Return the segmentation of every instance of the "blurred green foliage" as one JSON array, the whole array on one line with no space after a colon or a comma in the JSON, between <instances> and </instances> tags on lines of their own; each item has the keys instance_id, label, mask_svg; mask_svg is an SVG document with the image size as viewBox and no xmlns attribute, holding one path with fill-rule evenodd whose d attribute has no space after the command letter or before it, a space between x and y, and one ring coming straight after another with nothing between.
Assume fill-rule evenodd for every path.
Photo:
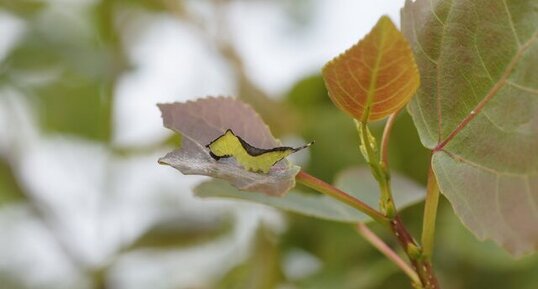
<instances>
[{"instance_id":1,"label":"blurred green foliage","mask_svg":"<svg viewBox=\"0 0 538 289\"><path fill-rule=\"evenodd\" d=\"M120 31L115 28L120 12L128 8L142 9L149 13L163 13L180 17L184 12L180 1L158 0L107 0L95 1L90 12L76 21L67 15L44 19L40 12L48 6L43 1L25 0L0 0L0 8L24 20L27 30L23 37L0 64L0 86L13 86L21 90L36 112L41 128L48 133L73 135L105 144L111 141L114 89L119 78L130 69ZM312 289L333 288L353 289L364 288L409 288L409 281L399 270L357 234L351 225L319 220L287 213L288 229L282 234L274 233L269 226L260 226L246 259L218 280L213 280L213 288L230 289L244 289L296 288ZM320 75L311 75L298 82L284 97L282 101L270 100L246 78L238 78L240 93L256 107L271 107L272 112L265 112L270 125L280 134L293 132L308 140L315 140L316 144L310 148L310 161L304 169L312 175L331 183L339 172L351 166L364 164L358 148L359 140L352 120L332 105ZM449 204L443 200L440 208L434 260L435 266L444 288L511 288L538 289L538 257L534 256L515 261L494 244L478 241L468 232L454 215ZM225 219L205 228L189 228L173 226L176 220L165 219L149 229L138 240L126 245L123 253L148 248L164 250L183 248L212 240L228 232L234 225ZM391 168L419 182L425 183L430 153L422 147L411 119L406 112L402 112L394 127L389 151ZM283 265L284 255L298 247L319 260L321 268L302 278L288 281ZM0 209L11 202L29 202L9 162L0 157ZM422 205L416 205L403 212L403 218L415 237L420 232ZM0 271L0 288L25 288L19 281L21 277ZM96 287L105 286L108 266L95 271L89 278L95 278ZM383 229L373 225L373 229L391 245L397 247L391 235ZM373 123L373 133L380 139L383 122ZM125 158L139 152L117 150L112 152ZM162 144L179 143L177 137L170 137ZM223 53L222 57L240 57L240 55ZM280 107L291 115L282 118ZM296 11L289 14L306 17Z\"/></svg>"},{"instance_id":2,"label":"blurred green foliage","mask_svg":"<svg viewBox=\"0 0 538 289\"><path fill-rule=\"evenodd\" d=\"M0 208L3 203L7 203L17 201L22 201L25 197L22 189L21 189L17 180L13 173L13 171L8 162L0 158Z\"/></svg>"},{"instance_id":3,"label":"blurred green foliage","mask_svg":"<svg viewBox=\"0 0 538 289\"><path fill-rule=\"evenodd\" d=\"M211 241L227 233L229 233L233 226L231 217L226 218L222 218L210 224L193 226L185 223L185 218L180 216L163 220L151 227L141 236L134 242L127 247L124 251L152 248L156 250L166 250L183 248Z\"/></svg>"},{"instance_id":4,"label":"blurred green foliage","mask_svg":"<svg viewBox=\"0 0 538 289\"><path fill-rule=\"evenodd\" d=\"M0 0L0 7L12 13L21 17L29 17L36 16L34 15L46 6L45 1L35 0L20 0L16 1L10 0Z\"/></svg>"},{"instance_id":5,"label":"blurred green foliage","mask_svg":"<svg viewBox=\"0 0 538 289\"><path fill-rule=\"evenodd\" d=\"M298 133L306 140L314 140L315 144L309 148L310 154L310 158L309 163L305 170L317 177L329 182L333 181L336 174L341 170L350 166L360 164L365 164L360 154L358 154L359 140L353 122L333 105L328 97L321 75L315 75L306 78L298 82L287 95L286 100L298 113L300 117Z\"/></svg>"},{"instance_id":6,"label":"blurred green foliage","mask_svg":"<svg viewBox=\"0 0 538 289\"><path fill-rule=\"evenodd\" d=\"M112 104L112 91L115 78L122 71L118 68L123 58L120 54L112 52L119 46L110 32L110 14L97 12L110 10L95 9L96 13L79 22L73 23L73 19L68 15L51 15L47 17L37 14L26 21L27 31L3 62L2 79L8 79L7 83L21 89L37 109L40 124L45 131L72 134L96 140L110 140ZM24 4L7 6L9 8L26 10L31 9ZM37 2L29 2L31 7L44 7L45 3L37 6ZM100 30L102 21L108 28Z\"/></svg>"},{"instance_id":7,"label":"blurred green foliage","mask_svg":"<svg viewBox=\"0 0 538 289\"><path fill-rule=\"evenodd\" d=\"M223 279L218 282L215 287L221 289L268 289L277 288L281 281L283 276L281 269L281 252L278 246L278 236L268 228L261 224L258 230L255 238L253 242L250 254L245 263L238 266L230 271Z\"/></svg>"}]
</instances>

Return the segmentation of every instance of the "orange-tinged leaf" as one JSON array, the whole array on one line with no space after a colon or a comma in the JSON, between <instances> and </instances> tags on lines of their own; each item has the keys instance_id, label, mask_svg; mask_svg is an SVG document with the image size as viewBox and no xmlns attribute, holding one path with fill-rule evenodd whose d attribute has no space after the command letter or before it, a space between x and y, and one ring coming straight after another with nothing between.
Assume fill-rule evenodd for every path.
<instances>
[{"instance_id":1,"label":"orange-tinged leaf","mask_svg":"<svg viewBox=\"0 0 538 289\"><path fill-rule=\"evenodd\" d=\"M368 35L348 50L325 65L322 73L331 99L338 108L349 114L354 118L363 122L380 119L403 108L414 94L419 85L419 75L412 52L406 40L387 16L383 16Z\"/></svg>"}]
</instances>

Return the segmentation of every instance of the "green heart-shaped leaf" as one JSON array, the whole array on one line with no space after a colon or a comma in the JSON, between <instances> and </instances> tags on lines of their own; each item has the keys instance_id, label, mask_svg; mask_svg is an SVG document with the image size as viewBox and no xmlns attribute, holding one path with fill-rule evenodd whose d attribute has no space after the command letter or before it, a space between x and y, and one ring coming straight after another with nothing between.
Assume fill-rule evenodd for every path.
<instances>
[{"instance_id":1,"label":"green heart-shaped leaf","mask_svg":"<svg viewBox=\"0 0 538 289\"><path fill-rule=\"evenodd\" d=\"M451 203L457 214L468 227L480 239L492 239L516 256L538 249L538 30L537 2L533 0L508 1L502 0L475 1L455 0L408 0L402 12L402 29L412 45L420 71L422 85L408 107L419 132L423 144L434 151L432 163L441 190Z\"/></svg>"}]
</instances>

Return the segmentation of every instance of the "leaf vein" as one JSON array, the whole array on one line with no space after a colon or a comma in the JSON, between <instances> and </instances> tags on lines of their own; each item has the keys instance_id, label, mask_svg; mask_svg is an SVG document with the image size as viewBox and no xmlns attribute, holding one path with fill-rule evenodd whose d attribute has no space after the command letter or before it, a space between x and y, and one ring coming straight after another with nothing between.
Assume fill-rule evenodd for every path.
<instances>
[{"instance_id":1,"label":"leaf vein","mask_svg":"<svg viewBox=\"0 0 538 289\"><path fill-rule=\"evenodd\" d=\"M351 69L351 68L348 62L343 59L343 61L347 71L348 71L350 75L352 80L356 83L363 92L368 93L368 92L362 85L362 84L359 79L357 79L355 75ZM372 70L371 68L368 69Z\"/></svg>"},{"instance_id":2,"label":"leaf vein","mask_svg":"<svg viewBox=\"0 0 538 289\"><path fill-rule=\"evenodd\" d=\"M414 84L411 82L409 82L405 84L405 85L398 89L398 91L394 92L390 97L379 102L375 102L371 105L378 105L382 103L386 102L393 98L397 95L402 91L408 88L409 85ZM395 107L399 106L408 101L408 99L404 98L400 100ZM381 111L376 112L376 114L383 114L394 109L389 108L387 109L383 111Z\"/></svg>"},{"instance_id":3,"label":"leaf vein","mask_svg":"<svg viewBox=\"0 0 538 289\"><path fill-rule=\"evenodd\" d=\"M481 65L486 73L491 83L495 83L495 82L487 66L486 65L482 56L482 54L476 42L476 34L474 34L473 41L473 45L477 53L477 55Z\"/></svg>"},{"instance_id":4,"label":"leaf vein","mask_svg":"<svg viewBox=\"0 0 538 289\"><path fill-rule=\"evenodd\" d=\"M404 69L396 76L392 78L392 79L381 86L377 86L376 91L378 91L387 87L394 83L396 81L407 73L408 71L413 69L415 67L411 66L409 66ZM407 83L409 83L408 81Z\"/></svg>"},{"instance_id":5,"label":"leaf vein","mask_svg":"<svg viewBox=\"0 0 538 289\"><path fill-rule=\"evenodd\" d=\"M507 80L507 82L509 85L524 91L534 94L538 95L538 89L527 87L513 82L509 80Z\"/></svg>"},{"instance_id":6,"label":"leaf vein","mask_svg":"<svg viewBox=\"0 0 538 289\"><path fill-rule=\"evenodd\" d=\"M501 127L490 117L488 113L484 111L483 113L484 115L490 123L501 131L508 133L512 133L506 129ZM478 96L474 88L469 79L462 73L462 76L466 81L469 85L471 89L473 95L476 99ZM465 104L466 109L469 109L467 102L463 101L464 106Z\"/></svg>"},{"instance_id":7,"label":"leaf vein","mask_svg":"<svg viewBox=\"0 0 538 289\"><path fill-rule=\"evenodd\" d=\"M434 150L435 151L441 150L482 111L483 107L491 100L506 83L510 74L513 70L523 55L526 50L538 39L538 32L535 32L531 38L519 49L512 59L499 79L492 87L485 96L475 107L456 127L443 141L438 144Z\"/></svg>"},{"instance_id":8,"label":"leaf vein","mask_svg":"<svg viewBox=\"0 0 538 289\"><path fill-rule=\"evenodd\" d=\"M434 6L432 0L429 0L430 8L430 9L432 13L432 14L435 18L443 27L447 25L440 19L440 18L435 11L434 7L432 6Z\"/></svg>"},{"instance_id":9,"label":"leaf vein","mask_svg":"<svg viewBox=\"0 0 538 289\"><path fill-rule=\"evenodd\" d=\"M538 219L538 200L535 198L533 196L530 184L529 176L528 175L523 179L525 179L525 183L528 199L529 197L530 204L533 211L534 216Z\"/></svg>"},{"instance_id":10,"label":"leaf vein","mask_svg":"<svg viewBox=\"0 0 538 289\"><path fill-rule=\"evenodd\" d=\"M506 0L502 0L503 5L508 17L508 19L509 25L515 40L518 46L518 48L521 47L521 43L516 31L511 13L506 2Z\"/></svg>"},{"instance_id":11,"label":"leaf vein","mask_svg":"<svg viewBox=\"0 0 538 289\"><path fill-rule=\"evenodd\" d=\"M533 170L529 171L525 174L513 173L515 172L507 171L498 171L492 168L490 168L472 161L465 158L455 153L445 150L441 150L455 160L466 163L473 166L492 173L494 174L501 175L512 176L533 175L538 174L538 170Z\"/></svg>"},{"instance_id":12,"label":"leaf vein","mask_svg":"<svg viewBox=\"0 0 538 289\"><path fill-rule=\"evenodd\" d=\"M443 119L441 105L441 100L440 87L439 83L441 83L441 74L438 72L441 68L441 61L436 67L436 81L435 85L436 101L436 107L438 123L438 136L437 141L440 142L442 138ZM440 43L439 47L443 47L447 25L442 25ZM453 10L453 6L451 5L448 11L447 20ZM443 51L441 49L440 53Z\"/></svg>"}]
</instances>

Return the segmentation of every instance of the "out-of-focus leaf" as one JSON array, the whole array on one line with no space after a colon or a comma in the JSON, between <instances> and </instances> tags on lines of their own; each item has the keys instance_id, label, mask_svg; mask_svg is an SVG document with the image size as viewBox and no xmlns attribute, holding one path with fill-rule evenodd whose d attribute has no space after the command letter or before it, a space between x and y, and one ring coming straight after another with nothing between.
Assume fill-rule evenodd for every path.
<instances>
[{"instance_id":1,"label":"out-of-focus leaf","mask_svg":"<svg viewBox=\"0 0 538 289\"><path fill-rule=\"evenodd\" d=\"M101 88L99 84L95 82L87 82L81 79L77 79L70 83L66 79L38 89L35 92L40 96L39 103L41 125L48 131L70 133L84 136L93 139L107 139L109 135L109 127L110 121L107 106L101 99Z\"/></svg>"},{"instance_id":2,"label":"out-of-focus leaf","mask_svg":"<svg viewBox=\"0 0 538 289\"><path fill-rule=\"evenodd\" d=\"M228 198L244 200L267 205L288 211L322 219L345 222L365 221L368 217L355 209L345 205L331 198L321 195L304 193L296 189L291 190L285 195L281 197L274 197L261 193L240 191L223 181L219 180L211 180L202 183L193 189L196 195L204 198L209 197Z\"/></svg>"},{"instance_id":3,"label":"out-of-focus leaf","mask_svg":"<svg viewBox=\"0 0 538 289\"><path fill-rule=\"evenodd\" d=\"M295 84L286 97L287 102L293 107L300 119L298 129L304 140L315 140L316 144L309 148L309 152L310 156L306 170L313 175L329 182L334 180L336 173L348 167L358 165L364 162L357 150L358 142L355 125L351 122L347 116L343 114L335 107L327 96L327 92L321 75L315 75L307 77ZM335 150L335 144L338 144L338 150Z\"/></svg>"},{"instance_id":4,"label":"out-of-focus leaf","mask_svg":"<svg viewBox=\"0 0 538 289\"><path fill-rule=\"evenodd\" d=\"M350 168L345 170L338 175L335 184L336 187L364 201L373 207L377 207L379 199L379 188L377 183L372 175L370 170L366 167L361 167L359 168ZM395 172L391 173L391 180L394 192L394 199L398 208L405 208L405 207L416 203L424 199L425 195L425 189L413 181Z\"/></svg>"},{"instance_id":5,"label":"out-of-focus leaf","mask_svg":"<svg viewBox=\"0 0 538 289\"><path fill-rule=\"evenodd\" d=\"M513 254L518 256L538 249L538 112L538 18L536 1L471 1L420 0L413 2L407 1L402 13L402 27L416 54L422 85L409 107L423 144L434 151L432 164L442 192L448 198L459 217L479 239L492 239Z\"/></svg>"},{"instance_id":6,"label":"out-of-focus leaf","mask_svg":"<svg viewBox=\"0 0 538 289\"><path fill-rule=\"evenodd\" d=\"M212 97L184 103L160 104L164 126L182 135L182 144L181 148L168 154L159 160L160 163L172 166L187 175L194 174L211 176L229 181L240 190L266 193L272 195L282 195L295 185L295 176L300 169L296 166L292 165L285 159L280 161L272 167L268 174L256 173L245 170L231 158L227 158L216 161L210 155L206 145L224 133L227 129L231 129L248 143L259 148L272 148L280 145L279 141L275 140L266 124L250 106L236 99L223 97L215 98Z\"/></svg>"},{"instance_id":7,"label":"out-of-focus leaf","mask_svg":"<svg viewBox=\"0 0 538 289\"><path fill-rule=\"evenodd\" d=\"M15 277L14 274L10 274L10 272L0 272L0 285L1 283L3 288L16 289L20 289L29 288L24 284L23 280L18 279L16 275Z\"/></svg>"},{"instance_id":8,"label":"out-of-focus leaf","mask_svg":"<svg viewBox=\"0 0 538 289\"><path fill-rule=\"evenodd\" d=\"M145 9L150 11L165 12L173 9L173 11L168 11L173 13L181 11L183 3L181 0L177 1L161 0L123 0L115 2L123 2L122 4L133 6L133 5L137 5Z\"/></svg>"},{"instance_id":9,"label":"out-of-focus leaf","mask_svg":"<svg viewBox=\"0 0 538 289\"><path fill-rule=\"evenodd\" d=\"M322 269L313 274L292 284L292 288L311 289L320 289L331 288L346 289L369 288L406 288L409 283L402 274L397 274L398 268L391 262L386 259L365 240L359 236L355 230L350 229L349 224L343 223L328 222L299 215L290 215L288 219L288 230L280 239L281 250L286 251L299 247L317 257L322 262ZM383 226L374 223L369 225L382 239L391 240L391 234ZM418 205L405 209L405 212L417 210L421 211ZM391 286L383 286L379 283L387 283Z\"/></svg>"},{"instance_id":10,"label":"out-of-focus leaf","mask_svg":"<svg viewBox=\"0 0 538 289\"><path fill-rule=\"evenodd\" d=\"M309 149L311 156L308 164L309 172L317 177L328 181L335 180L338 172L348 167L361 164L363 160L358 152L357 148L359 144L355 127L348 117L334 108L324 107L316 110L317 112L308 116L305 120L309 122L308 126L305 130L304 135L305 139L315 140L317 142Z\"/></svg>"},{"instance_id":11,"label":"out-of-focus leaf","mask_svg":"<svg viewBox=\"0 0 538 289\"><path fill-rule=\"evenodd\" d=\"M113 75L119 71L123 66L117 63L118 56L111 60L109 54L113 46L104 41L97 43L94 39L99 35L90 29L86 29L77 22L73 23L73 18L61 15L56 17L47 14L52 12L48 11L44 16L28 22L27 32L15 48L10 51L5 60L4 64L7 69L1 72L4 78L23 92L32 102L39 114L40 123L47 132L57 132L73 134L96 140L109 140L111 133L111 104Z\"/></svg>"},{"instance_id":12,"label":"out-of-focus leaf","mask_svg":"<svg viewBox=\"0 0 538 289\"><path fill-rule=\"evenodd\" d=\"M323 79L320 75L316 74L316 75L307 76L295 84L292 88L287 95L287 101L295 107L298 110L302 113L307 112L310 108L325 107L333 107L329 98L327 98L327 91Z\"/></svg>"},{"instance_id":13,"label":"out-of-focus leaf","mask_svg":"<svg viewBox=\"0 0 538 289\"><path fill-rule=\"evenodd\" d=\"M361 262L361 265L354 264L345 269L347 274L342 274L342 272L327 274L328 272L321 274L303 282L299 288L310 289L324 289L328 288L351 289L361 288L362 289L385 288L382 285L390 276L398 273L398 269L386 259L378 259L376 260L372 260L368 263Z\"/></svg>"},{"instance_id":14,"label":"out-of-focus leaf","mask_svg":"<svg viewBox=\"0 0 538 289\"><path fill-rule=\"evenodd\" d=\"M267 228L262 224L258 229L251 252L251 254L244 264L242 264L232 270L220 280L215 288L224 289L270 289L277 288L282 279L282 274L280 266L280 252L277 243L277 237Z\"/></svg>"},{"instance_id":15,"label":"out-of-focus leaf","mask_svg":"<svg viewBox=\"0 0 538 289\"><path fill-rule=\"evenodd\" d=\"M13 201L21 200L26 199L17 181L16 180L12 170L8 163L1 158L0 159L0 205Z\"/></svg>"},{"instance_id":16,"label":"out-of-focus leaf","mask_svg":"<svg viewBox=\"0 0 538 289\"><path fill-rule=\"evenodd\" d=\"M329 95L336 106L357 120L364 121L380 119L402 108L414 94L419 84L419 76L412 52L406 40L387 16L383 16L368 35L357 44L338 57L326 64L322 73L329 91Z\"/></svg>"},{"instance_id":17,"label":"out-of-focus leaf","mask_svg":"<svg viewBox=\"0 0 538 289\"><path fill-rule=\"evenodd\" d=\"M274 197L259 193L249 192L243 192L236 189L222 181L216 180L210 180L198 185L194 190L196 195L202 197L212 197L231 198L245 200L272 206L281 209L313 217L335 221L346 222L365 222L371 220L368 216L363 214L355 209L327 196L318 194L305 194L296 189L290 191L285 195L281 197ZM335 186L356 197L373 207L377 207L379 198L379 189L375 181L367 168L351 168L342 172L337 178ZM403 208L424 199L424 188L405 178L395 174L392 179L395 188L395 201L399 208Z\"/></svg>"},{"instance_id":18,"label":"out-of-focus leaf","mask_svg":"<svg viewBox=\"0 0 538 289\"><path fill-rule=\"evenodd\" d=\"M409 114L404 109L398 116L391 133L390 138L390 144L388 150L391 170L393 169L403 173L413 179L425 184L431 152L422 145L419 139L415 126ZM422 216L416 216L421 220Z\"/></svg>"},{"instance_id":19,"label":"out-of-focus leaf","mask_svg":"<svg viewBox=\"0 0 538 289\"><path fill-rule=\"evenodd\" d=\"M47 5L43 1L35 0L0 0L0 7L16 14L23 17L31 17L45 7Z\"/></svg>"},{"instance_id":20,"label":"out-of-focus leaf","mask_svg":"<svg viewBox=\"0 0 538 289\"><path fill-rule=\"evenodd\" d=\"M190 245L199 244L205 241L211 240L229 231L232 226L230 218L223 218L216 221L212 219L210 222L188 221L188 216L181 215L173 218L166 219L158 223L153 226L132 244L126 250L134 250L142 248L169 249L182 247Z\"/></svg>"},{"instance_id":21,"label":"out-of-focus leaf","mask_svg":"<svg viewBox=\"0 0 538 289\"><path fill-rule=\"evenodd\" d=\"M293 110L290 109L285 102L277 101L271 98L253 83L247 76L242 73L238 76L238 82L239 90L238 95L240 99L250 104L271 127L274 133L278 136L295 132L297 120ZM236 61L241 59L240 55L235 55L236 52L232 51L228 53L228 58L235 59Z\"/></svg>"}]
</instances>

